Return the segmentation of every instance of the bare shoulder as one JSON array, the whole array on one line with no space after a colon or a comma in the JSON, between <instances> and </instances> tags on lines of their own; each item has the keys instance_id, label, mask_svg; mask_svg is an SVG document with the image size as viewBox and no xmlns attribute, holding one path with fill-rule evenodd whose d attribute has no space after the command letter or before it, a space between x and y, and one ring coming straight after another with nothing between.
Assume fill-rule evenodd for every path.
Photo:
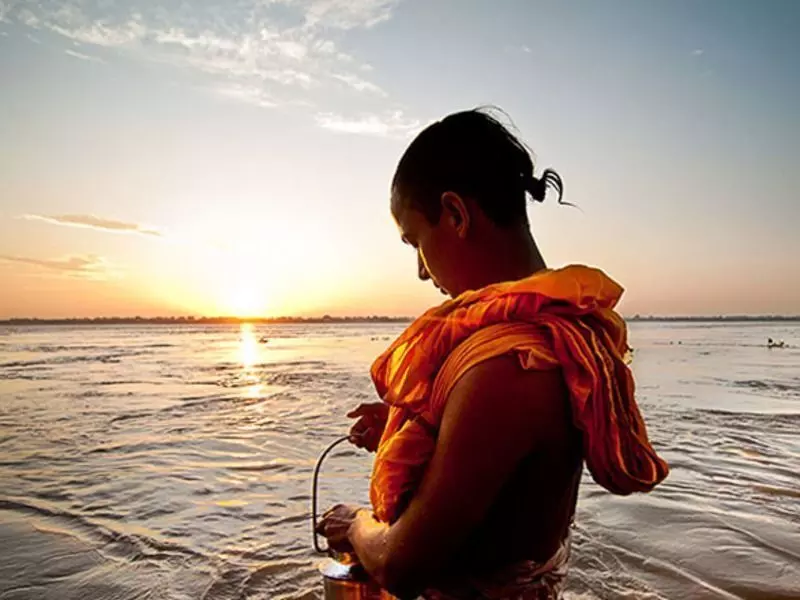
<instances>
[{"instance_id":1,"label":"bare shoulder","mask_svg":"<svg viewBox=\"0 0 800 600\"><path fill-rule=\"evenodd\" d=\"M452 390L443 420L468 430L477 427L494 430L499 437L518 436L526 442L545 441L555 436L563 435L566 412L567 390L560 370L524 370L515 355L504 355L480 363L465 373Z\"/></svg>"}]
</instances>

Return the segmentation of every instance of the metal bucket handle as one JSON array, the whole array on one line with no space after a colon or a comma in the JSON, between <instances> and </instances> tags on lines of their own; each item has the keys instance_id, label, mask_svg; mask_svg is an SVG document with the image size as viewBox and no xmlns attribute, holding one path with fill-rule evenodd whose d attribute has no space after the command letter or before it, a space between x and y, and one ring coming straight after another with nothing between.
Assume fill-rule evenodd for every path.
<instances>
[{"instance_id":1,"label":"metal bucket handle","mask_svg":"<svg viewBox=\"0 0 800 600\"><path fill-rule=\"evenodd\" d=\"M322 548L319 542L319 537L317 533L317 520L318 480L319 474L323 461L326 457L336 446L345 441L347 441L352 437L348 435L337 439L328 446L321 454L318 459L314 470L312 484L312 525L313 543L315 550L319 553L330 553L330 548Z\"/></svg>"}]
</instances>

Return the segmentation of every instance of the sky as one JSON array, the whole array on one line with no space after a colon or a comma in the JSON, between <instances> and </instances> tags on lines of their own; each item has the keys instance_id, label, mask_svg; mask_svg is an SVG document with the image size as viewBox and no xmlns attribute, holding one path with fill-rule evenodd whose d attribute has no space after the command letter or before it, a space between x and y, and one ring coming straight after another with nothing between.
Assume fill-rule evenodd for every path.
<instances>
[{"instance_id":1,"label":"sky","mask_svg":"<svg viewBox=\"0 0 800 600\"><path fill-rule=\"evenodd\" d=\"M389 212L389 183L398 159L416 131L451 112L486 105L502 107L535 155L537 171L554 167L565 181L565 200L579 205L579 211L550 201L530 207L531 228L550 267L579 263L600 267L626 289L620 309L626 315L800 314L800 35L800 2L723 0L652 2L625 1L219 0L151 1L143 0L0 0L0 318L165 315L415 315L443 299L429 283L417 281L415 252L402 244Z\"/></svg>"}]
</instances>

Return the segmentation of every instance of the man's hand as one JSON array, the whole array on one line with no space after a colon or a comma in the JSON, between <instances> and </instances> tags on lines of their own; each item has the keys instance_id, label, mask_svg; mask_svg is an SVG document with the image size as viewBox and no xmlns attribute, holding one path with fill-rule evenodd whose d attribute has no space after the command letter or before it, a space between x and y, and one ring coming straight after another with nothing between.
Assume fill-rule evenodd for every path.
<instances>
[{"instance_id":1,"label":"man's hand","mask_svg":"<svg viewBox=\"0 0 800 600\"><path fill-rule=\"evenodd\" d=\"M316 533L326 537L330 548L338 552L352 552L353 548L349 540L349 532L352 525L361 511L365 511L367 509L348 505L340 504L333 507L324 513L321 521L317 524Z\"/></svg>"},{"instance_id":2,"label":"man's hand","mask_svg":"<svg viewBox=\"0 0 800 600\"><path fill-rule=\"evenodd\" d=\"M363 403L346 415L350 418L359 418L350 429L350 442L357 446L372 452L376 451L385 427L389 411L389 406L381 401L374 403Z\"/></svg>"}]
</instances>

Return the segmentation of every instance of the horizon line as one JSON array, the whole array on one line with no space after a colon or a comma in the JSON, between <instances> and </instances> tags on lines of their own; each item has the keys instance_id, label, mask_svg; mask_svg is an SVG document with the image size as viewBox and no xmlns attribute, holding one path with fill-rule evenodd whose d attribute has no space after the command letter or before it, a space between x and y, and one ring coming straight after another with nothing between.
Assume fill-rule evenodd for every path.
<instances>
[{"instance_id":1,"label":"horizon line","mask_svg":"<svg viewBox=\"0 0 800 600\"><path fill-rule=\"evenodd\" d=\"M242 317L236 316L203 316L191 315L144 317L140 316L80 317L13 317L0 319L0 325L49 324L232 324L260 323L265 324L373 322L412 322L416 317L391 315L357 315L335 316L326 314L319 316L279 316L275 317L257 316ZM632 322L651 321L684 321L688 322L739 321L774 321L779 322L800 321L800 315L762 314L692 315L646 315L636 314L628 317L623 315L624 320Z\"/></svg>"}]
</instances>

